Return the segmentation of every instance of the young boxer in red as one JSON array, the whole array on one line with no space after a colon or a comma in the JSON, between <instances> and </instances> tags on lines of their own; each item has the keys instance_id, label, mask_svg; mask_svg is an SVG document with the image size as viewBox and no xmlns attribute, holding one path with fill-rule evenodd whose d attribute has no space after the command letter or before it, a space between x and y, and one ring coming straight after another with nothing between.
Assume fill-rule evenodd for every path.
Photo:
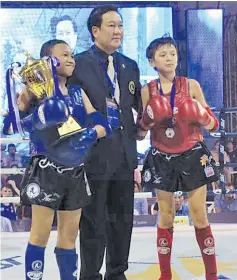
<instances>
[{"instance_id":1,"label":"young boxer in red","mask_svg":"<svg viewBox=\"0 0 237 280\"><path fill-rule=\"evenodd\" d=\"M152 146L147 156L143 167L142 176L144 182L152 187L156 188L160 215L157 230L157 248L161 275L159 280L171 280L172 276L170 262L173 237L173 223L175 214L174 207L174 192L179 191L187 192L191 217L195 228L196 238L201 251L206 273L206 280L217 280L217 273L215 251L215 243L207 217L206 204L207 184L219 179L217 168L210 152L203 141L202 128L208 131L215 131L218 127L218 121L206 103L203 93L199 84L196 80L176 76L176 70L178 62L178 54L176 42L170 37L162 37L151 42L147 49L146 54L151 66L157 71L159 78L145 85L142 89L143 115L139 122L138 139L144 137L149 129L151 132Z\"/></svg>"}]
</instances>

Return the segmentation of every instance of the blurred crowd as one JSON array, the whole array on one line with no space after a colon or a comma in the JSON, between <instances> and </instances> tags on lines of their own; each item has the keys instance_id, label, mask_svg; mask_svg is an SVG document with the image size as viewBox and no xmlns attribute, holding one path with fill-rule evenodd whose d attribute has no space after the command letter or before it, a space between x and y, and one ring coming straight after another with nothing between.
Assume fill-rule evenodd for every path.
<instances>
[{"instance_id":1,"label":"blurred crowd","mask_svg":"<svg viewBox=\"0 0 237 280\"><path fill-rule=\"evenodd\" d=\"M29 161L29 156L24 154L18 153L17 151L16 144L11 143L7 145L1 143L1 169L9 169L9 174L2 174L1 172L1 197L19 197L20 193L20 185L23 175L14 171L18 170L20 168L25 168ZM12 231L12 221L15 221L25 219L31 219L31 208L29 207L23 206L19 203L13 203L1 203L0 208L1 206L1 231Z\"/></svg>"},{"instance_id":2,"label":"blurred crowd","mask_svg":"<svg viewBox=\"0 0 237 280\"><path fill-rule=\"evenodd\" d=\"M12 170L14 172L9 171L9 174L1 174L1 197L16 197L20 195L20 185L23 175L14 171L20 168L26 168L30 158L26 151L18 151L16 145L12 143L6 145L1 143L1 168L7 168ZM225 167L224 174L225 172L226 194L218 193L218 189L220 189L220 182L216 182L208 187L207 202L207 211L210 213L230 212L237 211L237 194L229 191L237 190L236 178L237 168L235 167ZM158 223L159 215L159 207L156 198L155 190L150 188L144 183L142 183L141 173L139 169L136 169L134 173L134 193L148 192L152 192L152 198L139 197L135 195L134 202L134 215L152 215L156 216L156 224ZM12 221L23 220L31 220L31 210L30 206L23 206L19 203L1 203L1 231L12 231ZM192 222L189 213L189 209L186 194L181 192L176 192L174 196L175 210L176 216L187 216L188 222L191 226ZM237 163L237 153L236 144L231 140L226 143L224 159L225 163ZM213 157L218 164L219 161L219 147L220 143L217 139L210 149ZM144 159L141 154L139 160L141 165Z\"/></svg>"},{"instance_id":3,"label":"blurred crowd","mask_svg":"<svg viewBox=\"0 0 237 280\"><path fill-rule=\"evenodd\" d=\"M12 143L6 145L1 143L1 168L6 168L10 169L9 174L1 174L1 197L16 197L20 195L20 185L23 175L14 171L22 168L26 168L30 159L28 149L18 150L18 146ZM216 182L208 186L207 203L207 211L215 213L237 211L237 197L236 193L229 193L237 189L236 177L237 167L225 167L224 171L226 186L225 185L226 194L218 193L218 189L220 189L220 182ZM156 198L155 190L150 188L146 183L142 183L141 173L138 167L134 173L134 193L148 192L152 192L152 198L139 197L135 195L134 202L134 215L152 215L156 216L156 224L158 223L159 215L159 207ZM31 210L30 206L23 206L19 203L1 203L1 231L12 231L12 227L13 221L26 220L31 220ZM189 209L186 194L178 191L174 196L175 208L176 216L187 216L188 222L191 226L192 222L189 213ZM237 151L236 144L231 140L226 143L224 158L225 163L237 163ZM219 140L216 140L210 148L213 157L218 165L219 161ZM146 155L139 154L139 160L140 168Z\"/></svg>"}]
</instances>

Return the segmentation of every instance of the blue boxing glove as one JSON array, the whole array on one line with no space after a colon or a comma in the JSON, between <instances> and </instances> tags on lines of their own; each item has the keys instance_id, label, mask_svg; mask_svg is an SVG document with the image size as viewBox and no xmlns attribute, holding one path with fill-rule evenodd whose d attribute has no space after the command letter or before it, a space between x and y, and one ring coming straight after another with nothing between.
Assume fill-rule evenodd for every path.
<instances>
[{"instance_id":1,"label":"blue boxing glove","mask_svg":"<svg viewBox=\"0 0 237 280\"><path fill-rule=\"evenodd\" d=\"M69 112L67 106L64 102L64 101L55 96L49 98L47 98L40 103L34 110L32 114L26 117L21 120L22 124L26 131L30 132L34 129L42 130L63 123L67 120L69 116Z\"/></svg>"},{"instance_id":2,"label":"blue boxing glove","mask_svg":"<svg viewBox=\"0 0 237 280\"><path fill-rule=\"evenodd\" d=\"M64 166L71 167L79 166L80 164L84 163L85 159L88 155L89 149L96 143L97 137L97 131L89 127L83 131L78 133L62 139L58 142L55 143L49 147L47 149L51 159L56 163Z\"/></svg>"},{"instance_id":3,"label":"blue boxing glove","mask_svg":"<svg viewBox=\"0 0 237 280\"><path fill-rule=\"evenodd\" d=\"M94 129L90 127L89 126L86 130L71 137L70 144L75 150L79 150L84 151L87 153L88 149L97 141L97 131Z\"/></svg>"},{"instance_id":4,"label":"blue boxing glove","mask_svg":"<svg viewBox=\"0 0 237 280\"><path fill-rule=\"evenodd\" d=\"M68 120L69 114L68 109L64 101L55 96L46 99L38 105L36 109L35 109L32 115L32 121L33 127L34 127L39 130L41 130L63 123Z\"/></svg>"}]
</instances>

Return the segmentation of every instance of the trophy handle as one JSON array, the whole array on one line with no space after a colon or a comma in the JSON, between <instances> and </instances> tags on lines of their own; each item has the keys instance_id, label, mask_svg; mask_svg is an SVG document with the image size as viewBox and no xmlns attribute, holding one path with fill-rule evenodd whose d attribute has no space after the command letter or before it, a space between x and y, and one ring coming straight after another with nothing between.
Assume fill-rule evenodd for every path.
<instances>
[{"instance_id":1,"label":"trophy handle","mask_svg":"<svg viewBox=\"0 0 237 280\"><path fill-rule=\"evenodd\" d=\"M55 57L46 57L47 60L49 60L50 66L52 73L54 84L54 94L52 94L56 96L60 98L58 99L64 100L64 97L59 87L59 82L56 70L56 66L57 68L60 64L59 60Z\"/></svg>"},{"instance_id":2,"label":"trophy handle","mask_svg":"<svg viewBox=\"0 0 237 280\"><path fill-rule=\"evenodd\" d=\"M16 81L12 78L13 70L13 66L12 66L8 68L6 74L6 88L8 100L9 114L7 117L10 118L9 124L12 125L13 133L19 133L22 138L23 139L27 139L27 138L23 130L21 125L19 109L17 103L17 102Z\"/></svg>"}]
</instances>

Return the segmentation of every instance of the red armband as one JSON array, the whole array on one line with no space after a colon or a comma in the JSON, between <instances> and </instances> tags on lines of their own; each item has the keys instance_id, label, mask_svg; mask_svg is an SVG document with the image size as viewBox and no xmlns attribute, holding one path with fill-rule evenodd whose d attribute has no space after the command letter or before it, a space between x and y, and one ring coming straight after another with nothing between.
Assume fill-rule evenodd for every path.
<instances>
[{"instance_id":1,"label":"red armband","mask_svg":"<svg viewBox=\"0 0 237 280\"><path fill-rule=\"evenodd\" d=\"M214 132L218 130L219 124L219 122L214 114L211 110L209 106L205 107L205 108L211 117L213 117L214 121L214 126L210 131L210 132Z\"/></svg>"}]
</instances>

